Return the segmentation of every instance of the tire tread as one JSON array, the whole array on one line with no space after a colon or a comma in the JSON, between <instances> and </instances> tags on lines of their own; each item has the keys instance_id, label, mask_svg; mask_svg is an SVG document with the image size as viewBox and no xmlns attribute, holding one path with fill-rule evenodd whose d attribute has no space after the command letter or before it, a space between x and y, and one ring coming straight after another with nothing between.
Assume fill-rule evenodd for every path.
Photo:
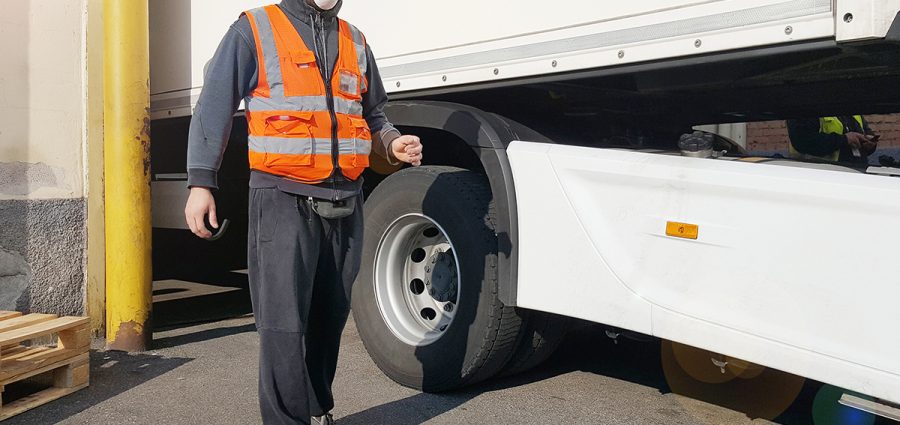
<instances>
[{"instance_id":1,"label":"tire tread","mask_svg":"<svg viewBox=\"0 0 900 425\"><path fill-rule=\"evenodd\" d=\"M489 285L493 296L492 320L482 342L482 350L469 364L463 368L463 379L462 386L471 385L486 380L500 372L514 353L518 340L523 321L515 308L504 305L499 298L499 283L496 278L498 273L490 273L494 278L493 284ZM485 180L485 176L469 171L462 174L463 168L437 166L426 168L437 173L445 173L455 180L454 185L478 205L489 205L485 215L488 228L496 229L496 211L489 185ZM492 268L497 269L497 260L495 256L490 258ZM479 210L475 214L483 214Z\"/></svg>"},{"instance_id":2,"label":"tire tread","mask_svg":"<svg viewBox=\"0 0 900 425\"><path fill-rule=\"evenodd\" d=\"M536 367L548 359L556 350L563 341L571 322L569 318L548 313L533 311L522 311L520 315L524 317L525 324L522 330L523 336L512 357L500 374L504 377L520 373Z\"/></svg>"}]
</instances>

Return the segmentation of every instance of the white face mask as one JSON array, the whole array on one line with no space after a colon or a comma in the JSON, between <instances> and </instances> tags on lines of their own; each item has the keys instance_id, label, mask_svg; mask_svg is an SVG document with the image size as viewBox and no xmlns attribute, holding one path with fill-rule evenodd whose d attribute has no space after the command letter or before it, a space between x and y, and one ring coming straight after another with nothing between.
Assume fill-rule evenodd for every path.
<instances>
[{"instance_id":1,"label":"white face mask","mask_svg":"<svg viewBox=\"0 0 900 425\"><path fill-rule=\"evenodd\" d=\"M335 7L339 0L314 0L314 2L319 9L324 10L330 10Z\"/></svg>"}]
</instances>

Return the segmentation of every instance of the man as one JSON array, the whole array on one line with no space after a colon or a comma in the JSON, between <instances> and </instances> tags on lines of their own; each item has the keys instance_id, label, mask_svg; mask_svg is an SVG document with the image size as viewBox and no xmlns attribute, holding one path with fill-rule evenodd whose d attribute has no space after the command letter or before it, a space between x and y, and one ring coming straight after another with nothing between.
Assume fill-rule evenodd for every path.
<instances>
[{"instance_id":1,"label":"man","mask_svg":"<svg viewBox=\"0 0 900 425\"><path fill-rule=\"evenodd\" d=\"M383 112L387 97L372 54L362 33L337 17L342 0L285 0L278 4L245 12L226 34L208 68L205 83L190 126L188 161L190 195L185 212L190 229L202 239L212 236L204 221L206 215L212 228L218 228L213 191L216 187L216 174L225 150L233 116L241 101L246 99L250 169L249 272L252 303L260 340L259 401L264 424L294 424L333 423L330 412L334 406L331 388L334 379L341 334L348 316L351 285L359 269L363 229L361 179L371 150L393 162L421 165L422 147L417 136L402 136L387 120Z\"/></svg>"},{"instance_id":2,"label":"man","mask_svg":"<svg viewBox=\"0 0 900 425\"><path fill-rule=\"evenodd\" d=\"M790 154L792 158L833 162L868 163L868 156L875 152L878 138L871 129L862 115L854 116L826 117L815 119L787 120L790 142Z\"/></svg>"}]
</instances>

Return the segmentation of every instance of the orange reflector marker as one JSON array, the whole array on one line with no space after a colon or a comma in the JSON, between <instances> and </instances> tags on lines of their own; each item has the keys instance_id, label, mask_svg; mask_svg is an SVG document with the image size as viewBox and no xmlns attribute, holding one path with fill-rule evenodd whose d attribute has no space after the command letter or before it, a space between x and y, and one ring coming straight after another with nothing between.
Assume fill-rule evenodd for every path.
<instances>
[{"instance_id":1,"label":"orange reflector marker","mask_svg":"<svg viewBox=\"0 0 900 425\"><path fill-rule=\"evenodd\" d=\"M691 224L675 222L667 222L666 232L667 236L694 240L698 239L699 233L699 226Z\"/></svg>"}]
</instances>

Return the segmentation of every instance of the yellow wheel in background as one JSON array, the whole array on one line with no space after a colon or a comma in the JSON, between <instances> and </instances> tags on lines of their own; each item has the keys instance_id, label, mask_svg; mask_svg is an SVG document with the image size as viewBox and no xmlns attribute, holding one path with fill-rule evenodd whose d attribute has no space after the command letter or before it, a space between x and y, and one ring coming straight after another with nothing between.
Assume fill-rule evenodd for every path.
<instances>
[{"instance_id":1,"label":"yellow wheel in background","mask_svg":"<svg viewBox=\"0 0 900 425\"><path fill-rule=\"evenodd\" d=\"M689 346L668 341L662 341L661 353L663 370L668 385L672 392L680 396L679 403L697 418L707 417L704 406L710 403L743 413L748 417L769 420L775 419L789 408L800 394L805 382L804 378Z\"/></svg>"},{"instance_id":2,"label":"yellow wheel in background","mask_svg":"<svg viewBox=\"0 0 900 425\"><path fill-rule=\"evenodd\" d=\"M742 379L753 379L760 376L766 369L765 367L760 365L732 357L728 356L723 356L727 364L726 369L732 374Z\"/></svg>"}]
</instances>

